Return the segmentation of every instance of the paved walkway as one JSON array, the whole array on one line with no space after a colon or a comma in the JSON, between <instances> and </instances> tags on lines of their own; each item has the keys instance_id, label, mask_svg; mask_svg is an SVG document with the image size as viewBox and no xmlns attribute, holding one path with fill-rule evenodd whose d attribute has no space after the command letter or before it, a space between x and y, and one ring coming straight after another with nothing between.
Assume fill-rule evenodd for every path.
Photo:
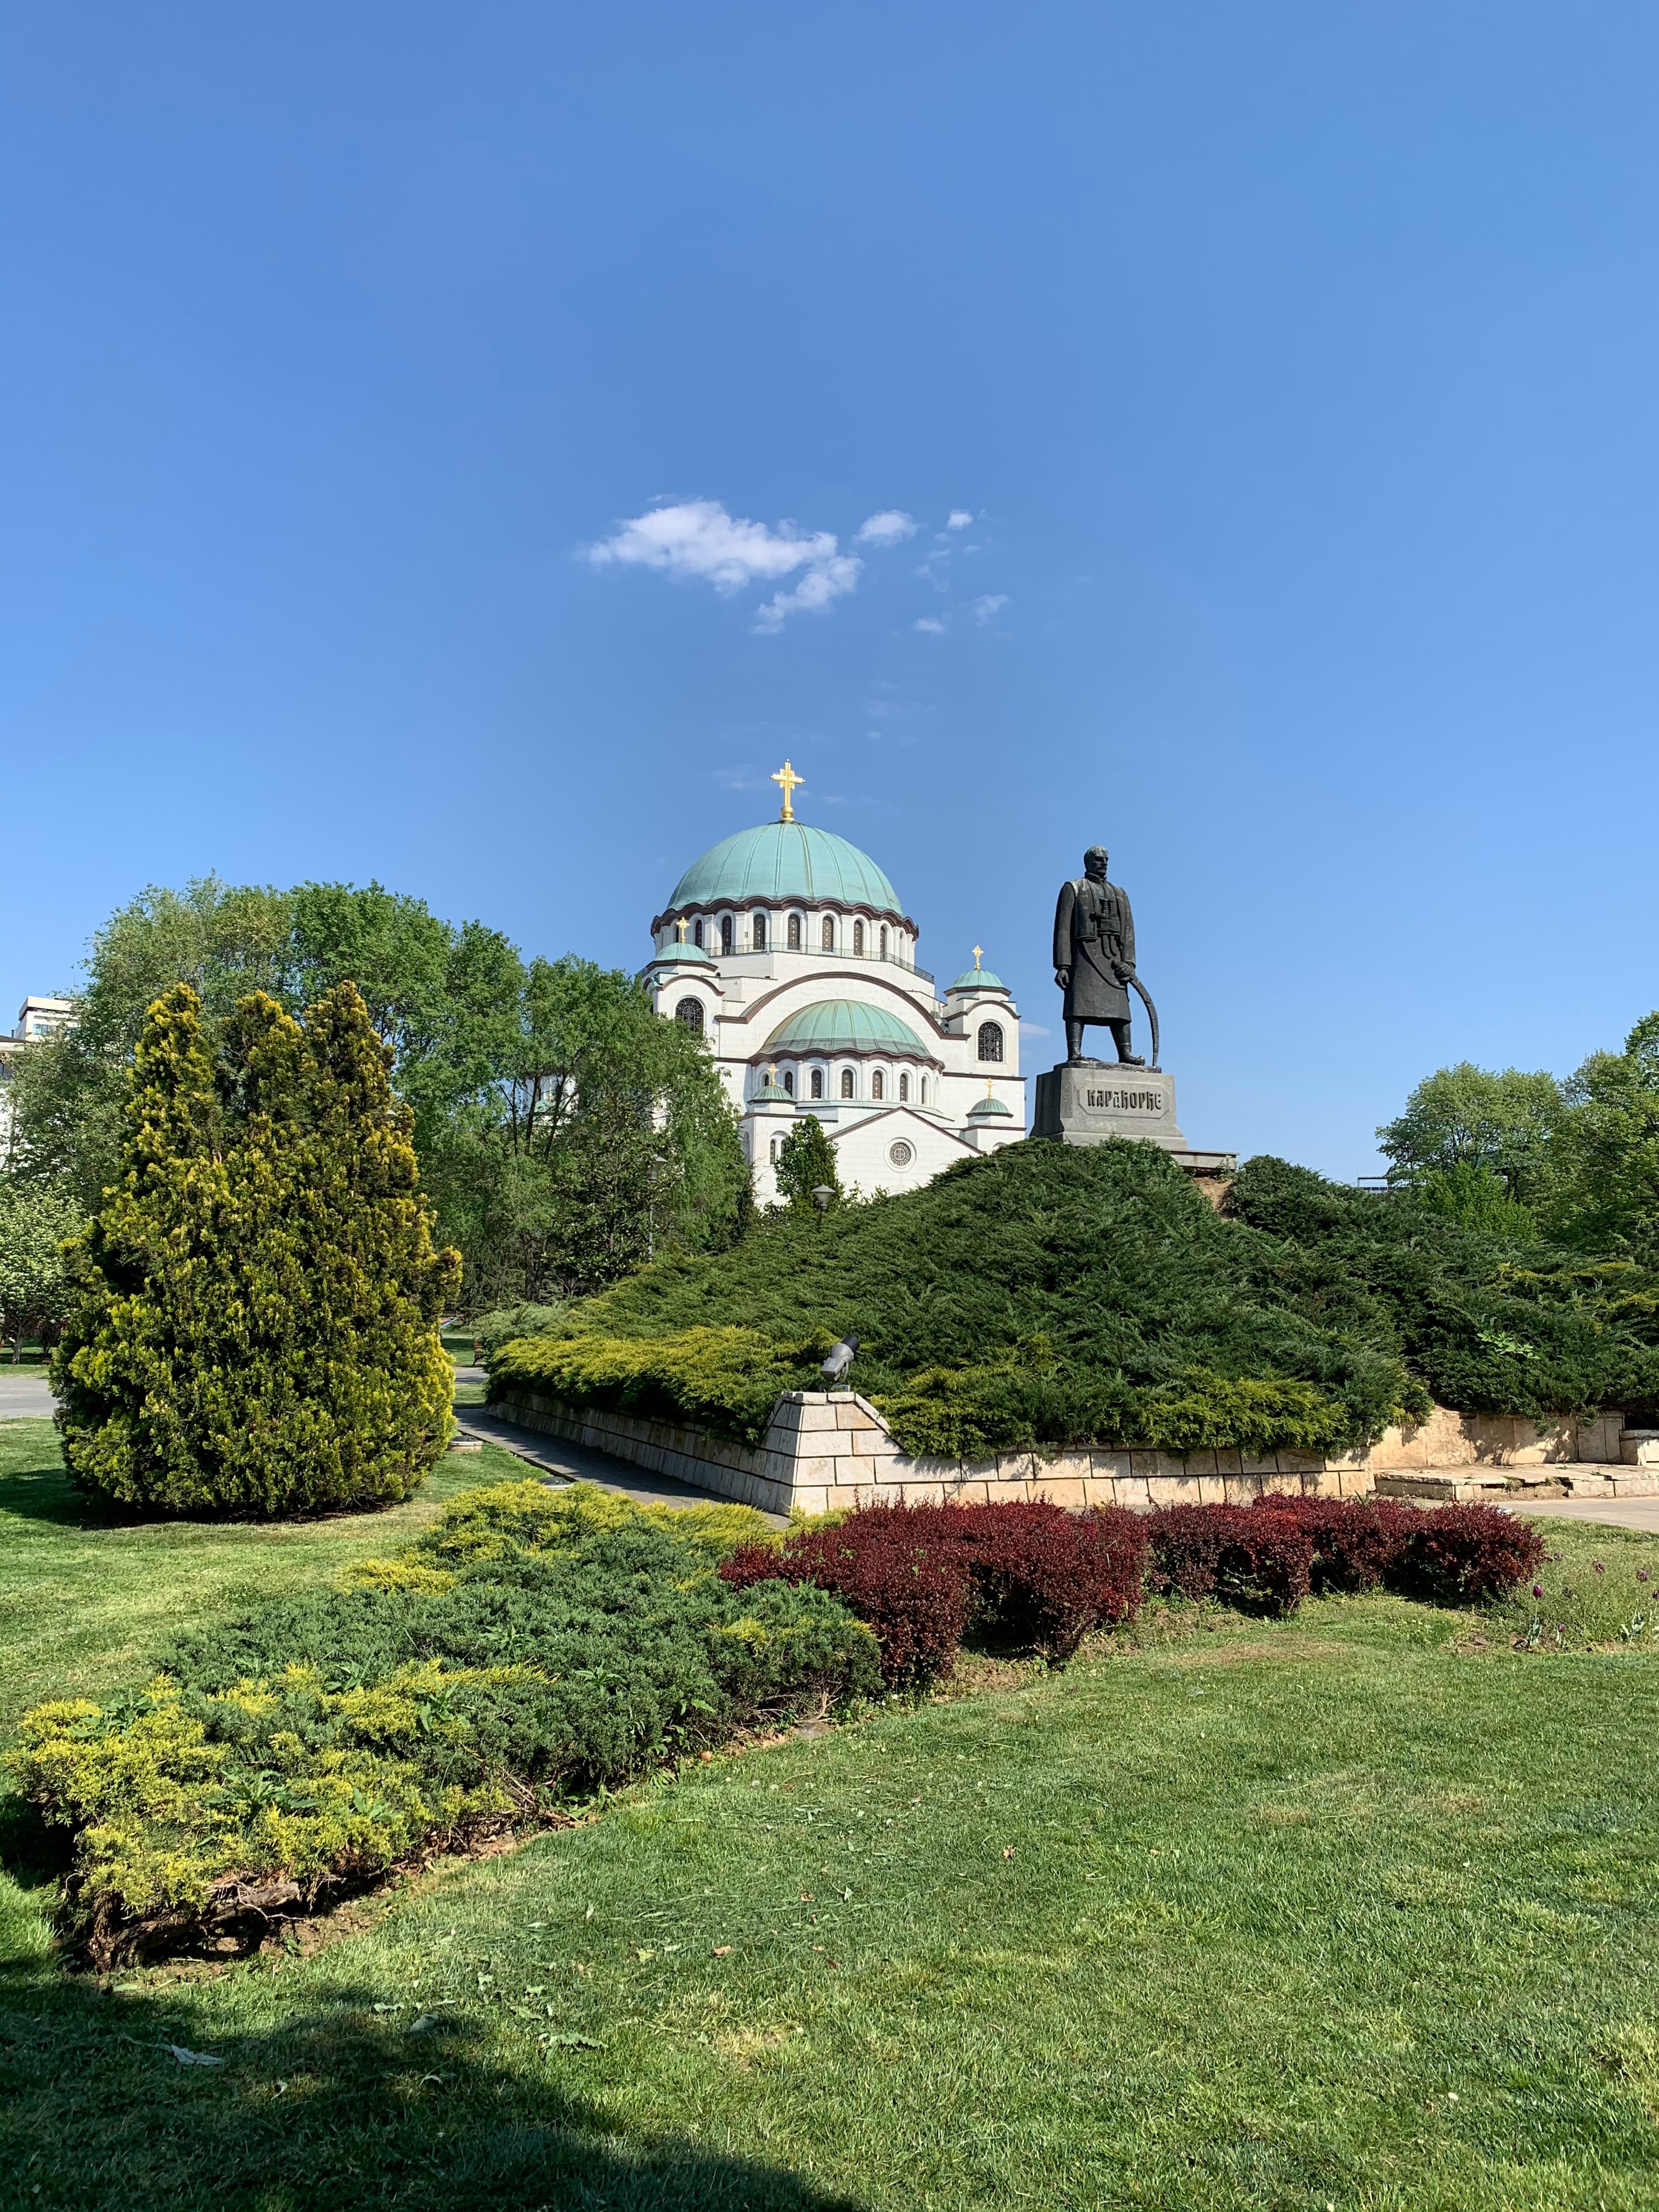
<instances>
[{"instance_id":1,"label":"paved walkway","mask_svg":"<svg viewBox=\"0 0 1659 2212\"><path fill-rule=\"evenodd\" d=\"M1542 1516L1618 1527L1659 1534L1659 1497L1636 1498L1622 1499L1612 1498L1542 1498L1523 1504L1500 1504L1500 1510L1528 1516Z\"/></svg>"},{"instance_id":2,"label":"paved walkway","mask_svg":"<svg viewBox=\"0 0 1659 2212\"><path fill-rule=\"evenodd\" d=\"M636 1504L690 1504L732 1502L714 1493L652 1473L603 1451L515 1425L485 1413L482 1408L457 1408L456 1423L461 1433L504 1447L544 1474L588 1481L629 1498ZM785 1516L765 1515L775 1527L787 1526Z\"/></svg>"},{"instance_id":3,"label":"paved walkway","mask_svg":"<svg viewBox=\"0 0 1659 2212\"><path fill-rule=\"evenodd\" d=\"M46 1373L39 1370L10 1371L0 1365L0 1420L28 1418L50 1418L55 1403Z\"/></svg>"}]
</instances>

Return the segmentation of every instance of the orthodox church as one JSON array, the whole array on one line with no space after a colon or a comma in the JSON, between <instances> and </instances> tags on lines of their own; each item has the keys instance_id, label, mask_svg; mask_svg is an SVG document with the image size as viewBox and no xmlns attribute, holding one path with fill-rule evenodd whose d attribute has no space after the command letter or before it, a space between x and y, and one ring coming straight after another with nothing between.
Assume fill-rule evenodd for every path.
<instances>
[{"instance_id":1,"label":"orthodox church","mask_svg":"<svg viewBox=\"0 0 1659 2212\"><path fill-rule=\"evenodd\" d=\"M915 961L918 930L883 869L848 840L795 820L792 793L803 781L787 763L773 778L784 793L778 819L724 838L686 870L651 928L657 950L645 973L658 1012L706 1037L735 1108L760 1205L776 1201L775 1164L782 1140L802 1114L817 1115L836 1151L841 1182L849 1190L895 1192L920 1187L955 1161L996 1149L1025 1135L1024 1079L1019 1074L1018 1011L1006 985L978 962L943 990Z\"/></svg>"}]
</instances>

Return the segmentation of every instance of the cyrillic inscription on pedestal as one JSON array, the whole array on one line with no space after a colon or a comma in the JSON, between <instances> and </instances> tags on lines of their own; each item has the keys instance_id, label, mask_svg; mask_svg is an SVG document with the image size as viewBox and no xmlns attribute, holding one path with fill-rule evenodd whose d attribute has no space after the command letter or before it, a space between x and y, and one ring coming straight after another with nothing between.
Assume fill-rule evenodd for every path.
<instances>
[{"instance_id":1,"label":"cyrillic inscription on pedestal","mask_svg":"<svg viewBox=\"0 0 1659 2212\"><path fill-rule=\"evenodd\" d=\"M1033 1136L1079 1144L1097 1143L1115 1136L1144 1139L1177 1152L1189 1150L1176 1121L1175 1085L1168 1073L1091 1062L1065 1063L1037 1076Z\"/></svg>"}]
</instances>

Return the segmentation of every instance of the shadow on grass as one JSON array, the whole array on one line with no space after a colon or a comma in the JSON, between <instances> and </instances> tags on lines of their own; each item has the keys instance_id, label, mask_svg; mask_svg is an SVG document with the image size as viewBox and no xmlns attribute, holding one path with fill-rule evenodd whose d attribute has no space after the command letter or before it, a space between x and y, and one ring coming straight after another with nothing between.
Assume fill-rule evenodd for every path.
<instances>
[{"instance_id":1,"label":"shadow on grass","mask_svg":"<svg viewBox=\"0 0 1659 2212\"><path fill-rule=\"evenodd\" d=\"M0 2200L21 2205L82 2208L82 2212L218 2212L228 2204L277 2212L374 2206L422 2212L492 2207L720 2208L730 2212L851 2212L852 2200L825 2195L783 2171L622 2125L581 2087L591 2054L581 2047L526 2045L509 2064L465 2017L412 2033L413 2008L377 2016L378 1990L334 1990L327 2009L221 2034L204 2047L203 2014L166 1990L123 1995L33 1966L0 1972ZM282 1979L261 1970L258 2010L283 2003ZM179 2061L169 2045L222 2063Z\"/></svg>"},{"instance_id":2,"label":"shadow on grass","mask_svg":"<svg viewBox=\"0 0 1659 2212\"><path fill-rule=\"evenodd\" d=\"M34 1465L14 1466L0 1475L0 1515L52 1526L94 1530L142 1526L143 1516L93 1492L81 1491L56 1456L55 1441L42 1442Z\"/></svg>"}]
</instances>

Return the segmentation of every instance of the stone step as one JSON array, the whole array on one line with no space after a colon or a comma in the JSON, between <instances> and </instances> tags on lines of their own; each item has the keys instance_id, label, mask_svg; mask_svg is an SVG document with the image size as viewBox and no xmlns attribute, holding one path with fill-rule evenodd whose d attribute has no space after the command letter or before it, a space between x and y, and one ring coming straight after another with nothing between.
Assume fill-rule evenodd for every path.
<instances>
[{"instance_id":1,"label":"stone step","mask_svg":"<svg viewBox=\"0 0 1659 2212\"><path fill-rule=\"evenodd\" d=\"M1528 1498L1617 1498L1659 1496L1659 1466L1597 1465L1573 1462L1532 1469L1467 1467L1377 1474L1375 1485L1376 1496L1420 1502L1474 1502L1524 1504Z\"/></svg>"}]
</instances>

